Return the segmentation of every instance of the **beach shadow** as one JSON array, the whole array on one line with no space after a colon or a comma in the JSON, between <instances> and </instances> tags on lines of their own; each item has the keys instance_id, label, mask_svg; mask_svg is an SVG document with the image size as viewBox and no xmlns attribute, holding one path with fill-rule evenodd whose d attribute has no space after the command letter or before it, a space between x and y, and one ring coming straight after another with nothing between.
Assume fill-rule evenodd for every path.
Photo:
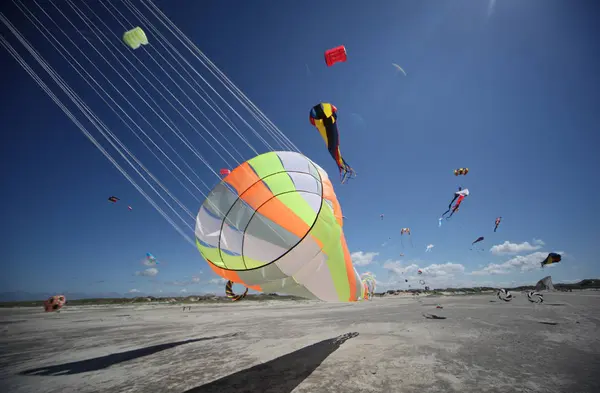
<instances>
[{"instance_id":1,"label":"beach shadow","mask_svg":"<svg viewBox=\"0 0 600 393\"><path fill-rule=\"evenodd\" d=\"M552 322L542 321L538 321L538 323L548 325L550 325L554 326L558 324L557 322Z\"/></svg>"},{"instance_id":2,"label":"beach shadow","mask_svg":"<svg viewBox=\"0 0 600 393\"><path fill-rule=\"evenodd\" d=\"M424 313L422 314L425 318L430 319L434 319L438 320L447 319L446 317L436 315L434 314Z\"/></svg>"},{"instance_id":3,"label":"beach shadow","mask_svg":"<svg viewBox=\"0 0 600 393\"><path fill-rule=\"evenodd\" d=\"M100 357L94 358L51 366L41 367L20 372L19 375L54 376L69 375L101 370L120 363L151 355L171 348L190 343L215 339L235 336L237 333L218 336L213 336L155 345L148 347L122 352L112 354Z\"/></svg>"},{"instance_id":4,"label":"beach shadow","mask_svg":"<svg viewBox=\"0 0 600 393\"><path fill-rule=\"evenodd\" d=\"M270 393L290 393L303 381L329 356L334 352L346 341L359 335L359 333L349 333L319 342L261 364L252 367L186 391L183 393L222 393L226 392L247 393L253 392Z\"/></svg>"}]
</instances>

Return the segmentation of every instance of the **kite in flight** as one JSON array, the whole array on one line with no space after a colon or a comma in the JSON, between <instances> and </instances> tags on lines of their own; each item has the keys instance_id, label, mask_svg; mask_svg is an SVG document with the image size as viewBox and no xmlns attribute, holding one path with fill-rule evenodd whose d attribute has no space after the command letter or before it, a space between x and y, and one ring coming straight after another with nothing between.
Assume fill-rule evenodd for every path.
<instances>
[{"instance_id":1,"label":"kite in flight","mask_svg":"<svg viewBox=\"0 0 600 393\"><path fill-rule=\"evenodd\" d=\"M454 196L450 203L448 207L448 210L441 215L443 219L445 215L451 211L451 214L445 219L449 219L453 214L459 210L460 205L464 199L466 197L470 194L468 189L462 189L462 187L459 187L458 191L454 193ZM453 207L452 204L456 199L456 203Z\"/></svg>"},{"instance_id":2,"label":"kite in flight","mask_svg":"<svg viewBox=\"0 0 600 393\"><path fill-rule=\"evenodd\" d=\"M407 74L403 69L402 67L397 64L393 63L392 64L396 69L404 74L404 76L407 76Z\"/></svg>"},{"instance_id":3,"label":"kite in flight","mask_svg":"<svg viewBox=\"0 0 600 393\"><path fill-rule=\"evenodd\" d=\"M222 169L220 169L219 173L221 174L219 175L226 176L228 175L232 172L228 169L224 168Z\"/></svg>"},{"instance_id":4,"label":"kite in flight","mask_svg":"<svg viewBox=\"0 0 600 393\"><path fill-rule=\"evenodd\" d=\"M353 169L345 161L342 157L339 146L339 134L337 126L337 109L334 105L327 103L320 103L312 108L310 112L310 123L317 128L326 144L330 154L338 166L342 184L346 182L348 178L354 178L356 175Z\"/></svg>"},{"instance_id":5,"label":"kite in flight","mask_svg":"<svg viewBox=\"0 0 600 393\"><path fill-rule=\"evenodd\" d=\"M341 62L346 62L347 58L347 54L345 46L342 45L325 51L325 61L328 67L330 67L336 63Z\"/></svg>"},{"instance_id":6,"label":"kite in flight","mask_svg":"<svg viewBox=\"0 0 600 393\"><path fill-rule=\"evenodd\" d=\"M426 246L426 250L424 251L428 252L432 252L431 251L434 246L433 244L430 244ZM419 274L421 274L421 272L419 269Z\"/></svg>"},{"instance_id":7,"label":"kite in flight","mask_svg":"<svg viewBox=\"0 0 600 393\"><path fill-rule=\"evenodd\" d=\"M484 238L485 237L481 236L476 239L476 240L472 242L472 246L476 245L475 244L480 242L484 240ZM471 250L473 250L473 247L471 247ZM480 250L483 251L483 249ZM478 248L477 250L479 250Z\"/></svg>"},{"instance_id":8,"label":"kite in flight","mask_svg":"<svg viewBox=\"0 0 600 393\"><path fill-rule=\"evenodd\" d=\"M469 171L469 168L457 168L459 169L455 169L454 172L455 176L462 175L467 175Z\"/></svg>"},{"instance_id":9,"label":"kite in flight","mask_svg":"<svg viewBox=\"0 0 600 393\"><path fill-rule=\"evenodd\" d=\"M502 217L497 217L495 221L495 226L494 231L495 233L498 227L501 222Z\"/></svg>"},{"instance_id":10,"label":"kite in flight","mask_svg":"<svg viewBox=\"0 0 600 393\"><path fill-rule=\"evenodd\" d=\"M124 43L132 49L138 49L142 45L147 45L148 41L147 37L144 31L140 27L136 27L124 33L123 38Z\"/></svg>"},{"instance_id":11,"label":"kite in flight","mask_svg":"<svg viewBox=\"0 0 600 393\"><path fill-rule=\"evenodd\" d=\"M545 260L541 262L541 267L543 268L544 266L560 262L562 258L560 254L554 253L549 253Z\"/></svg>"},{"instance_id":12,"label":"kite in flight","mask_svg":"<svg viewBox=\"0 0 600 393\"><path fill-rule=\"evenodd\" d=\"M119 199L120 201L120 199L114 196L112 196L108 198L109 201L113 203L116 203Z\"/></svg>"}]
</instances>

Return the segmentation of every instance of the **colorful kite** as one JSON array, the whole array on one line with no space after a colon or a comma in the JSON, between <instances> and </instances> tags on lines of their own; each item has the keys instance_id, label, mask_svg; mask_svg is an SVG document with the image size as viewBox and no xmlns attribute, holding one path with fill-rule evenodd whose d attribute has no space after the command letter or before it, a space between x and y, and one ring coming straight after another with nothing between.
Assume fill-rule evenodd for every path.
<instances>
[{"instance_id":1,"label":"colorful kite","mask_svg":"<svg viewBox=\"0 0 600 393\"><path fill-rule=\"evenodd\" d=\"M108 198L109 201L113 203L115 203L120 200L120 199L114 196L112 196Z\"/></svg>"},{"instance_id":2,"label":"colorful kite","mask_svg":"<svg viewBox=\"0 0 600 393\"><path fill-rule=\"evenodd\" d=\"M541 267L543 268L547 265L549 265L560 262L562 258L560 254L554 253L549 253L545 260L541 262Z\"/></svg>"},{"instance_id":3,"label":"colorful kite","mask_svg":"<svg viewBox=\"0 0 600 393\"><path fill-rule=\"evenodd\" d=\"M57 312L65 305L66 301L66 297L63 295L56 295L51 297L44 301L44 308L45 312Z\"/></svg>"},{"instance_id":4,"label":"colorful kite","mask_svg":"<svg viewBox=\"0 0 600 393\"><path fill-rule=\"evenodd\" d=\"M342 184L345 183L347 179L356 177L356 175L353 169L346 163L341 154L339 144L339 134L337 124L337 109L334 105L327 103L320 103L312 108L309 115L310 123L317 128L323 139L324 140L330 154L335 161L338 167Z\"/></svg>"},{"instance_id":5,"label":"colorful kite","mask_svg":"<svg viewBox=\"0 0 600 393\"><path fill-rule=\"evenodd\" d=\"M376 280L372 273L368 272L362 275L362 283L366 290L364 295L363 298L367 300L372 300L373 297L375 292L376 286Z\"/></svg>"},{"instance_id":6,"label":"colorful kite","mask_svg":"<svg viewBox=\"0 0 600 393\"><path fill-rule=\"evenodd\" d=\"M354 302L361 296L362 287L361 280L353 265L343 232L342 211L326 172L306 157L296 152L270 152L258 156L237 167L214 188L202 205L197 215L195 232L197 248L213 271L222 278L258 291L284 293L310 299L337 302Z\"/></svg>"},{"instance_id":7,"label":"colorful kite","mask_svg":"<svg viewBox=\"0 0 600 393\"><path fill-rule=\"evenodd\" d=\"M346 62L347 58L347 54L345 46L342 45L325 51L325 61L328 67L330 67L336 63L341 62Z\"/></svg>"},{"instance_id":8,"label":"colorful kite","mask_svg":"<svg viewBox=\"0 0 600 393\"><path fill-rule=\"evenodd\" d=\"M132 49L138 49L142 45L147 45L148 41L147 37L144 31L140 27L136 27L124 33L123 38L124 43Z\"/></svg>"},{"instance_id":9,"label":"colorful kite","mask_svg":"<svg viewBox=\"0 0 600 393\"><path fill-rule=\"evenodd\" d=\"M237 295L233 292L232 285L233 287L233 281L227 281L225 288L225 292L227 297L231 299L233 301L237 301L242 299L246 297L247 294L249 289L245 287L245 292L244 290L243 294Z\"/></svg>"},{"instance_id":10,"label":"colorful kite","mask_svg":"<svg viewBox=\"0 0 600 393\"><path fill-rule=\"evenodd\" d=\"M453 214L459 210L460 205L464 199L466 197L470 194L468 189L462 189L462 187L459 187L458 191L454 193L454 196L450 203L448 207L448 210L446 211L442 214L442 218L449 212L451 211L451 214L447 217L445 218L447 219L451 218ZM456 199L456 203L453 207L452 204Z\"/></svg>"},{"instance_id":11,"label":"colorful kite","mask_svg":"<svg viewBox=\"0 0 600 393\"><path fill-rule=\"evenodd\" d=\"M462 175L467 175L469 171L469 168L457 168L459 169L455 169L454 172L455 176Z\"/></svg>"},{"instance_id":12,"label":"colorful kite","mask_svg":"<svg viewBox=\"0 0 600 393\"><path fill-rule=\"evenodd\" d=\"M224 168L222 169L220 169L219 173L221 174L219 175L226 176L228 175L232 172L228 169Z\"/></svg>"},{"instance_id":13,"label":"colorful kite","mask_svg":"<svg viewBox=\"0 0 600 393\"><path fill-rule=\"evenodd\" d=\"M495 233L497 229L501 222L502 218L503 217L497 217L495 221L495 226L494 231Z\"/></svg>"}]
</instances>

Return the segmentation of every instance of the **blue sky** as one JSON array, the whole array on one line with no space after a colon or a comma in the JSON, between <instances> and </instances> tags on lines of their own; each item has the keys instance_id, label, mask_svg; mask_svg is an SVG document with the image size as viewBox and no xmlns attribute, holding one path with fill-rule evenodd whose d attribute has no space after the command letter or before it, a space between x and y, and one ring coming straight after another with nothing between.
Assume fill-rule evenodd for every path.
<instances>
[{"instance_id":1,"label":"blue sky","mask_svg":"<svg viewBox=\"0 0 600 393\"><path fill-rule=\"evenodd\" d=\"M591 0L572 7L562 0L502 1L395 1L365 7L361 2L331 1L327 13L299 1L219 2L219 6L197 1L156 1L158 5L241 90L307 155L337 179L336 168L317 132L308 122L309 108L322 101L337 105L342 154L359 176L345 185L334 184L346 218L345 233L359 272L375 272L381 287L405 288L404 275L414 281L416 266L425 270L424 279L434 286L531 284L546 274L537 266L550 251L564 252L562 263L546 269L556 282L600 276L595 240L600 238L596 215L600 186L598 145L600 62L596 48L598 8ZM2 139L3 199L5 270L2 289L38 292L162 292L221 293L223 289L195 248L191 247L95 148L6 51L1 50ZM200 206L154 159L13 5L6 3L0 9L110 127L194 214ZM79 32L100 48L102 44L81 24L61 26L121 89L128 88L92 50ZM437 222L459 184L472 192L453 219L438 229ZM192 135L193 144L216 170L226 166L208 143ZM324 64L323 51L345 44L349 61L329 68ZM178 149L209 187L218 181L188 150ZM140 261L151 251L161 262L154 278L134 274L148 269ZM237 138L225 136L248 160L252 151ZM26 51L2 23L2 33L21 54ZM413 242L400 242L401 227L411 227ZM485 251L470 251L470 243L483 235ZM467 177L454 177L453 168L470 167ZM495 217L504 217L497 234L492 231ZM398 74L391 63L399 63L409 76ZM122 199L115 206L106 200L113 194ZM152 118L146 108L133 118ZM138 97L126 95L138 108L143 106ZM46 12L57 13L48 2L41 2ZM121 27L108 21L109 27L121 35ZM42 19L41 10L28 3L28 7ZM72 47L71 51L81 63L86 60ZM254 140L253 145L263 153L267 148ZM90 6L99 13L104 12L99 2ZM62 32L45 23L58 38ZM146 56L144 47L131 56ZM164 131L164 126L151 119L152 125ZM425 254L427 244L436 245Z\"/></svg>"}]
</instances>

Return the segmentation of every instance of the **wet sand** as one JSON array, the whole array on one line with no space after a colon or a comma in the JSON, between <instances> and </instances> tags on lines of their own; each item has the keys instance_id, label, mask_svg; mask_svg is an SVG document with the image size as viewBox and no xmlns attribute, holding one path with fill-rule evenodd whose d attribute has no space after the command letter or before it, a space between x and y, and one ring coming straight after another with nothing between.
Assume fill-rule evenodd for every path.
<instances>
[{"instance_id":1,"label":"wet sand","mask_svg":"<svg viewBox=\"0 0 600 393\"><path fill-rule=\"evenodd\" d=\"M520 293L508 304L490 295L409 298L392 296L355 304L328 304L313 302L243 302L221 305L192 305L191 311L182 311L182 305L159 305L68 307L58 314L46 314L37 309L0 309L0 391L13 393L162 392L186 393L247 392L283 393L428 392L578 392L600 392L600 292L545 293L545 304L532 304Z\"/></svg>"}]
</instances>

